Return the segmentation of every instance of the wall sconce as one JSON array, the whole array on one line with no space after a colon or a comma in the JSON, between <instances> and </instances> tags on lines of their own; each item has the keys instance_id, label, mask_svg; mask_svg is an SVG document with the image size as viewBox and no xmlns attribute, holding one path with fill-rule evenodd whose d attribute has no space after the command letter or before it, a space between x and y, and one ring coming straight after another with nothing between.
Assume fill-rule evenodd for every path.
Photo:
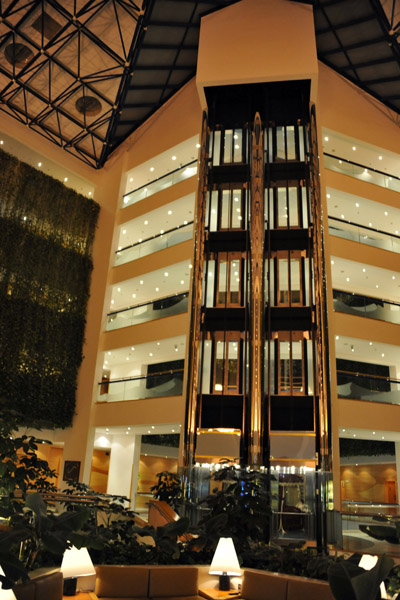
<instances>
[{"instance_id":1,"label":"wall sconce","mask_svg":"<svg viewBox=\"0 0 400 600\"><path fill-rule=\"evenodd\" d=\"M219 589L225 591L230 590L230 576L240 576L241 572L232 538L220 538L209 570L209 574L218 575L220 576L219 583Z\"/></svg>"},{"instance_id":2,"label":"wall sconce","mask_svg":"<svg viewBox=\"0 0 400 600\"><path fill-rule=\"evenodd\" d=\"M71 596L76 594L77 577L96 575L96 572L87 549L87 548L78 549L73 546L66 550L64 554L60 570L63 574L64 580L64 595Z\"/></svg>"}]
</instances>

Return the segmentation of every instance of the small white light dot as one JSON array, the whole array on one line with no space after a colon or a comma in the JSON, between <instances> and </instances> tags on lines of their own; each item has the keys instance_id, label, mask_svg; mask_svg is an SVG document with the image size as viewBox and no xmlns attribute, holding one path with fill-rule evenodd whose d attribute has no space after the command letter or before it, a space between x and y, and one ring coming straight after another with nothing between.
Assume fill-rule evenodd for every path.
<instances>
[{"instance_id":1,"label":"small white light dot","mask_svg":"<svg viewBox=\"0 0 400 600\"><path fill-rule=\"evenodd\" d=\"M376 284L376 288L379 288L379 286L380 285Z\"/></svg>"},{"instance_id":2,"label":"small white light dot","mask_svg":"<svg viewBox=\"0 0 400 600\"><path fill-rule=\"evenodd\" d=\"M189 269L192 269L192 264L189 264Z\"/></svg>"},{"instance_id":3,"label":"small white light dot","mask_svg":"<svg viewBox=\"0 0 400 600\"><path fill-rule=\"evenodd\" d=\"M350 280L349 276L348 278L347 276L346 281L349 282Z\"/></svg>"},{"instance_id":4,"label":"small white light dot","mask_svg":"<svg viewBox=\"0 0 400 600\"><path fill-rule=\"evenodd\" d=\"M129 359L129 357L126 357L127 362Z\"/></svg>"},{"instance_id":5,"label":"small white light dot","mask_svg":"<svg viewBox=\"0 0 400 600\"><path fill-rule=\"evenodd\" d=\"M352 149L354 152L356 150L356 146L353 146Z\"/></svg>"},{"instance_id":6,"label":"small white light dot","mask_svg":"<svg viewBox=\"0 0 400 600\"><path fill-rule=\"evenodd\" d=\"M329 137L327 136L325 136L324 139L325 141L329 141Z\"/></svg>"},{"instance_id":7,"label":"small white light dot","mask_svg":"<svg viewBox=\"0 0 400 600\"><path fill-rule=\"evenodd\" d=\"M114 304L114 300L111 300L111 304L113 305Z\"/></svg>"},{"instance_id":8,"label":"small white light dot","mask_svg":"<svg viewBox=\"0 0 400 600\"><path fill-rule=\"evenodd\" d=\"M128 180L131 182L133 182L133 178L132 177Z\"/></svg>"},{"instance_id":9,"label":"small white light dot","mask_svg":"<svg viewBox=\"0 0 400 600\"><path fill-rule=\"evenodd\" d=\"M395 280L395 276L393 274L392 279L393 280Z\"/></svg>"},{"instance_id":10,"label":"small white light dot","mask_svg":"<svg viewBox=\"0 0 400 600\"><path fill-rule=\"evenodd\" d=\"M152 172L155 170L154 167L151 167L150 170Z\"/></svg>"},{"instance_id":11,"label":"small white light dot","mask_svg":"<svg viewBox=\"0 0 400 600\"><path fill-rule=\"evenodd\" d=\"M372 346L374 344L371 342L369 342L369 345Z\"/></svg>"},{"instance_id":12,"label":"small white light dot","mask_svg":"<svg viewBox=\"0 0 400 600\"><path fill-rule=\"evenodd\" d=\"M180 283L183 284L184 284L184 280L181 280Z\"/></svg>"},{"instance_id":13,"label":"small white light dot","mask_svg":"<svg viewBox=\"0 0 400 600\"><path fill-rule=\"evenodd\" d=\"M151 358L153 355L153 353L150 352L149 355Z\"/></svg>"},{"instance_id":14,"label":"small white light dot","mask_svg":"<svg viewBox=\"0 0 400 600\"><path fill-rule=\"evenodd\" d=\"M129 200L127 199L129 198L124 198L123 202L125 203L123 204L127 204Z\"/></svg>"},{"instance_id":15,"label":"small white light dot","mask_svg":"<svg viewBox=\"0 0 400 600\"><path fill-rule=\"evenodd\" d=\"M175 161L176 160L176 156L174 156L176 155L172 156L172 160Z\"/></svg>"},{"instance_id":16,"label":"small white light dot","mask_svg":"<svg viewBox=\"0 0 400 600\"><path fill-rule=\"evenodd\" d=\"M90 192L89 190L88 195L91 196L92 194L91 190Z\"/></svg>"},{"instance_id":17,"label":"small white light dot","mask_svg":"<svg viewBox=\"0 0 400 600\"><path fill-rule=\"evenodd\" d=\"M196 145L196 148L200 148L200 144L198 142Z\"/></svg>"},{"instance_id":18,"label":"small white light dot","mask_svg":"<svg viewBox=\"0 0 400 600\"><path fill-rule=\"evenodd\" d=\"M336 339L337 340L339 340L339 336L337 334Z\"/></svg>"},{"instance_id":19,"label":"small white light dot","mask_svg":"<svg viewBox=\"0 0 400 600\"><path fill-rule=\"evenodd\" d=\"M382 352L381 357L384 357L386 355L383 353Z\"/></svg>"},{"instance_id":20,"label":"small white light dot","mask_svg":"<svg viewBox=\"0 0 400 600\"><path fill-rule=\"evenodd\" d=\"M169 273L168 272L164 272L164 276L167 277L168 277Z\"/></svg>"},{"instance_id":21,"label":"small white light dot","mask_svg":"<svg viewBox=\"0 0 400 600\"><path fill-rule=\"evenodd\" d=\"M134 292L132 295L132 298L136 298L136 294Z\"/></svg>"},{"instance_id":22,"label":"small white light dot","mask_svg":"<svg viewBox=\"0 0 400 600\"><path fill-rule=\"evenodd\" d=\"M366 270L364 267L362 270L365 274Z\"/></svg>"},{"instance_id":23,"label":"small white light dot","mask_svg":"<svg viewBox=\"0 0 400 600\"><path fill-rule=\"evenodd\" d=\"M159 292L159 288L157 286L155 289L156 292Z\"/></svg>"},{"instance_id":24,"label":"small white light dot","mask_svg":"<svg viewBox=\"0 0 400 600\"><path fill-rule=\"evenodd\" d=\"M168 215L171 215L172 213L172 212L170 209L168 212Z\"/></svg>"},{"instance_id":25,"label":"small white light dot","mask_svg":"<svg viewBox=\"0 0 400 600\"><path fill-rule=\"evenodd\" d=\"M382 160L383 157L380 155L379 154L379 158L378 156L379 160Z\"/></svg>"},{"instance_id":26,"label":"small white light dot","mask_svg":"<svg viewBox=\"0 0 400 600\"><path fill-rule=\"evenodd\" d=\"M134 345L133 347L132 345L131 350L134 351L135 349Z\"/></svg>"},{"instance_id":27,"label":"small white light dot","mask_svg":"<svg viewBox=\"0 0 400 600\"><path fill-rule=\"evenodd\" d=\"M144 283L144 281L142 280L140 280L140 285L143 285Z\"/></svg>"},{"instance_id":28,"label":"small white light dot","mask_svg":"<svg viewBox=\"0 0 400 600\"><path fill-rule=\"evenodd\" d=\"M358 207L359 207L359 203L356 203L355 206Z\"/></svg>"},{"instance_id":29,"label":"small white light dot","mask_svg":"<svg viewBox=\"0 0 400 600\"><path fill-rule=\"evenodd\" d=\"M334 265L334 260L331 260L331 265Z\"/></svg>"},{"instance_id":30,"label":"small white light dot","mask_svg":"<svg viewBox=\"0 0 400 600\"><path fill-rule=\"evenodd\" d=\"M68 181L68 177L65 177L64 180L64 182L67 182Z\"/></svg>"},{"instance_id":31,"label":"small white light dot","mask_svg":"<svg viewBox=\"0 0 400 600\"><path fill-rule=\"evenodd\" d=\"M42 164L40 161L38 164L38 167L41 167L42 165Z\"/></svg>"},{"instance_id":32,"label":"small white light dot","mask_svg":"<svg viewBox=\"0 0 400 600\"><path fill-rule=\"evenodd\" d=\"M123 231L122 229L122 234L126 234L126 229L124 229Z\"/></svg>"},{"instance_id":33,"label":"small white light dot","mask_svg":"<svg viewBox=\"0 0 400 600\"><path fill-rule=\"evenodd\" d=\"M388 216L388 212L386 211L384 212L385 216Z\"/></svg>"},{"instance_id":34,"label":"small white light dot","mask_svg":"<svg viewBox=\"0 0 400 600\"><path fill-rule=\"evenodd\" d=\"M148 220L145 220L144 223L144 225L148 225Z\"/></svg>"},{"instance_id":35,"label":"small white light dot","mask_svg":"<svg viewBox=\"0 0 400 600\"><path fill-rule=\"evenodd\" d=\"M331 198L329 197L331 197L329 193L325 195L327 196L326 197L329 199Z\"/></svg>"}]
</instances>

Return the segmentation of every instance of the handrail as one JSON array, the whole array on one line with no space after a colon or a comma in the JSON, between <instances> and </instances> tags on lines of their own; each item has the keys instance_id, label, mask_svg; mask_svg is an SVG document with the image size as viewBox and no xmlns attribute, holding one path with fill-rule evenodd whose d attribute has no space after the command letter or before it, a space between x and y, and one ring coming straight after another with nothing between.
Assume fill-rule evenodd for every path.
<instances>
[{"instance_id":1,"label":"handrail","mask_svg":"<svg viewBox=\"0 0 400 600\"><path fill-rule=\"evenodd\" d=\"M156 376L168 374L172 374L182 372L185 370L182 368L180 369L173 369L165 371L153 373L145 375L141 375L130 377L121 378L115 379L109 379L98 383L98 385L108 385L112 383L144 379L147 379L151 377Z\"/></svg>"},{"instance_id":2,"label":"handrail","mask_svg":"<svg viewBox=\"0 0 400 600\"><path fill-rule=\"evenodd\" d=\"M188 291L184 291L186 292L177 293L150 301L139 304L134 305L118 310L108 313L107 312L107 316L111 316L115 314L117 314L130 310L153 304L160 301L181 296L188 295L189 293Z\"/></svg>"},{"instance_id":3,"label":"handrail","mask_svg":"<svg viewBox=\"0 0 400 600\"><path fill-rule=\"evenodd\" d=\"M323 155L338 160L340 160L349 164L365 169L367 169L367 171L371 171L396 180L400 181L400 177L394 175L389 173L383 172L375 168L360 164L345 158L328 153L324 152Z\"/></svg>"},{"instance_id":4,"label":"handrail","mask_svg":"<svg viewBox=\"0 0 400 600\"><path fill-rule=\"evenodd\" d=\"M400 236L396 234L385 232L384 231L360 224L354 223L351 221L331 216L328 216L328 223L330 219L338 222L345 223L364 229L392 237L399 239L400 239Z\"/></svg>"},{"instance_id":5,"label":"handrail","mask_svg":"<svg viewBox=\"0 0 400 600\"><path fill-rule=\"evenodd\" d=\"M400 303L398 303L380 298L374 297L364 296L353 292L349 292L344 290L341 290L333 289L333 294L337 293L344 294L345 294L354 298L358 298L366 300L371 300L374 302L378 301L379 302L383 302L386 304L391 304L391 305L400 307Z\"/></svg>"},{"instance_id":6,"label":"handrail","mask_svg":"<svg viewBox=\"0 0 400 600\"><path fill-rule=\"evenodd\" d=\"M372 378L380 380L389 382L398 383L400 384L400 380L388 377L376 375L374 374L366 374L352 371L338 370L337 369L337 373L362 377L367 378Z\"/></svg>"},{"instance_id":7,"label":"handrail","mask_svg":"<svg viewBox=\"0 0 400 600\"><path fill-rule=\"evenodd\" d=\"M123 197L125 197L129 195L146 187L148 187L154 183L179 171L182 169L186 168L191 165L196 164L198 163L197 159L194 160L181 166L180 166L172 171L170 171L151 181L152 182L147 182L147 183L124 194L123 193Z\"/></svg>"},{"instance_id":8,"label":"handrail","mask_svg":"<svg viewBox=\"0 0 400 600\"><path fill-rule=\"evenodd\" d=\"M145 239L140 242L137 242L133 244L124 247L119 250L115 251L116 254L119 254L124 251L130 248L143 244L147 242L166 235L177 230L193 224L194 222L195 221L190 221L185 224L179 225L174 228L167 230L162 233L155 234L155 235Z\"/></svg>"}]
</instances>

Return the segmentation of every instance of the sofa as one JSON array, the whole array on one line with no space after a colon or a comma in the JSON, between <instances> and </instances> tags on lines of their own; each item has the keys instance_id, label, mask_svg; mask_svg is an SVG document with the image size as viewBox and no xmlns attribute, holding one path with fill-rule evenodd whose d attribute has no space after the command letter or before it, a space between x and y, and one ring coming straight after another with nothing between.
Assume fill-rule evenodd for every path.
<instances>
[{"instance_id":1,"label":"sofa","mask_svg":"<svg viewBox=\"0 0 400 600\"><path fill-rule=\"evenodd\" d=\"M204 600L198 594L198 571L197 567L175 566L121 566L103 565L96 567L96 576L95 593L90 595L93 599L112 600L119 598L127 600L144 600L148 599L157 600Z\"/></svg>"},{"instance_id":2,"label":"sofa","mask_svg":"<svg viewBox=\"0 0 400 600\"><path fill-rule=\"evenodd\" d=\"M218 586L218 580L216 576L209 578L209 566L190 567L186 566L118 566L104 565L96 567L96 581L95 592L90 594L92 600L150 600L205 600L199 596L199 587L209 588ZM243 573L242 586L239 598L246 600L335 600L327 582L318 580L250 569L245 569Z\"/></svg>"},{"instance_id":3,"label":"sofa","mask_svg":"<svg viewBox=\"0 0 400 600\"><path fill-rule=\"evenodd\" d=\"M313 579L255 570L249 569L245 569L243 575L243 580L241 593L240 597L246 600L334 600L334 597L327 582Z\"/></svg>"},{"instance_id":4,"label":"sofa","mask_svg":"<svg viewBox=\"0 0 400 600\"><path fill-rule=\"evenodd\" d=\"M61 572L55 572L50 574L34 577L29 581L23 584L16 585L13 589L14 594L17 600L63 600L63 576Z\"/></svg>"}]
</instances>

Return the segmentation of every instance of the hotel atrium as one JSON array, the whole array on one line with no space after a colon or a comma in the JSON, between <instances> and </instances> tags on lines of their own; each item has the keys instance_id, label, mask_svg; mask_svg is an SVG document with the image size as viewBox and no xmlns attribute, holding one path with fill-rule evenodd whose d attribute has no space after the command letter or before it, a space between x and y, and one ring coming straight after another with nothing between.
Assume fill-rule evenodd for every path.
<instances>
[{"instance_id":1,"label":"hotel atrium","mask_svg":"<svg viewBox=\"0 0 400 600\"><path fill-rule=\"evenodd\" d=\"M273 537L332 541L349 548L364 514L398 514L400 487L400 94L399 8L394 1L320 0L305 2L282 0L156 0L84 2L1 2L0 41L0 148L100 205L92 256L93 267L72 427L48 429L40 434L53 442L41 452L55 470L62 489L66 464L78 463L79 479L98 491L129 497L132 508L145 516L151 487L160 471L179 471L187 480L191 500L198 501L209 492L207 476L224 461L273 474Z\"/></svg>"}]
</instances>

